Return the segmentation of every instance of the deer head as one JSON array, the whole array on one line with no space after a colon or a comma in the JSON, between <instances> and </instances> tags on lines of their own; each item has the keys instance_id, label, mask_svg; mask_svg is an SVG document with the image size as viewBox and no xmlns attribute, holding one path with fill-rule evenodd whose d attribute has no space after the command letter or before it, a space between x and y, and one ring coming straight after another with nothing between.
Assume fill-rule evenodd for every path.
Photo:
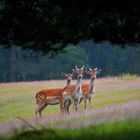
<instances>
[{"instance_id":1,"label":"deer head","mask_svg":"<svg viewBox=\"0 0 140 140\"><path fill-rule=\"evenodd\" d=\"M83 66L80 68L79 69L76 65L75 67L76 68L72 70L74 74L77 74L78 79L82 78L85 71L84 68L84 66Z\"/></svg>"},{"instance_id":2,"label":"deer head","mask_svg":"<svg viewBox=\"0 0 140 140\"><path fill-rule=\"evenodd\" d=\"M72 78L74 74L72 73L67 73L67 74L63 72L61 72L61 75L65 78L67 79L67 84L71 84L70 83L72 80Z\"/></svg>"},{"instance_id":3,"label":"deer head","mask_svg":"<svg viewBox=\"0 0 140 140\"><path fill-rule=\"evenodd\" d=\"M92 80L94 78L95 79L98 73L99 74L101 71L101 69L98 70L97 68L91 69L90 67L87 71L86 69L86 73L91 76Z\"/></svg>"}]
</instances>

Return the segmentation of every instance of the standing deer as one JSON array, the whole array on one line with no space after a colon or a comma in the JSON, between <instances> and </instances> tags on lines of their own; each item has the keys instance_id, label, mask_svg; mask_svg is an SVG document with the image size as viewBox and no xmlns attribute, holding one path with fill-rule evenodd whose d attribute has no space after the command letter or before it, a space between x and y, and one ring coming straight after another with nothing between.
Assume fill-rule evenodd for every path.
<instances>
[{"instance_id":1,"label":"standing deer","mask_svg":"<svg viewBox=\"0 0 140 140\"><path fill-rule=\"evenodd\" d=\"M93 70L89 68L90 69L85 71L85 72L90 75L90 84L82 84L82 97L80 98L80 102L78 103L82 103L81 102L84 98L84 107L86 110L86 102L88 98L90 105L91 108L91 103L92 97L95 91L95 83L96 75L100 73L101 71L102 70L97 70L97 68L93 69ZM69 114L69 109L70 105L74 102L73 101L70 97L68 99L68 96L66 101L65 99L64 105L64 109L65 107Z\"/></svg>"},{"instance_id":2,"label":"standing deer","mask_svg":"<svg viewBox=\"0 0 140 140\"><path fill-rule=\"evenodd\" d=\"M75 74L77 74L77 82L75 86L76 87L71 86L69 92L69 94L67 94L63 97L64 99L64 110L65 108L68 112L69 114L69 107L73 102L74 104L74 108L77 112L78 108L78 104L79 104L82 97L82 91L83 93L82 88L82 80L84 72L84 66L80 68L79 69L76 65L74 70L73 68L74 75Z\"/></svg>"},{"instance_id":3,"label":"standing deer","mask_svg":"<svg viewBox=\"0 0 140 140\"><path fill-rule=\"evenodd\" d=\"M86 106L87 100L89 100L89 104L91 108L91 101L93 96L95 92L95 81L97 74L98 74L102 71L101 70L97 70L97 68L93 69L89 68L89 70L86 70L86 73L90 75L90 85L89 90L88 90L84 92L83 93L84 103L84 107L86 110Z\"/></svg>"},{"instance_id":4,"label":"standing deer","mask_svg":"<svg viewBox=\"0 0 140 140\"><path fill-rule=\"evenodd\" d=\"M36 104L38 105L35 111L35 116L36 116L38 112L40 117L41 117L42 112L47 106L48 105L55 105L60 104L60 109L62 114L63 112L63 96L65 95L62 95L66 92L68 92L69 87L72 80L73 74L74 73L65 74L67 73L61 73L63 77L64 76L67 80L67 83L65 87L63 88L50 89L42 90L37 93L36 94Z\"/></svg>"}]
</instances>

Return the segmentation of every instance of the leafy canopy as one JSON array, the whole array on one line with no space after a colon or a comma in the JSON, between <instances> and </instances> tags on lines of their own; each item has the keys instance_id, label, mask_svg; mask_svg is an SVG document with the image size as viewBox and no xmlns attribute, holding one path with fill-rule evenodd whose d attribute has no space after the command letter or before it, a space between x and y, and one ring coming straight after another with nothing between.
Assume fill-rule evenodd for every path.
<instances>
[{"instance_id":1,"label":"leafy canopy","mask_svg":"<svg viewBox=\"0 0 140 140\"><path fill-rule=\"evenodd\" d=\"M101 41L108 40L113 43L118 44L135 44L140 42L140 0L111 0L113 1L105 0L85 0L81 1L75 0L0 0L0 42L7 45L11 46L11 44L18 45L24 48L30 48L37 51L48 52L58 52L62 50L67 44L71 43L76 44L82 40L87 40L92 39L97 42Z\"/></svg>"}]
</instances>

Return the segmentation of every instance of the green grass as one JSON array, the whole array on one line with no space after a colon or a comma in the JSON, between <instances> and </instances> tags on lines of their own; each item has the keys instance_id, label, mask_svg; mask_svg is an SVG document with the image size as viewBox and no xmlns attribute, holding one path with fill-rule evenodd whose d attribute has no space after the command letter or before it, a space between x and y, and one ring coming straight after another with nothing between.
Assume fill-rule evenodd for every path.
<instances>
[{"instance_id":1,"label":"green grass","mask_svg":"<svg viewBox=\"0 0 140 140\"><path fill-rule=\"evenodd\" d=\"M139 77L138 76L133 74L134 75L130 74L123 74L123 75L119 77L119 79L124 80L135 80Z\"/></svg>"},{"instance_id":2,"label":"green grass","mask_svg":"<svg viewBox=\"0 0 140 140\"><path fill-rule=\"evenodd\" d=\"M125 103L130 102L136 101L140 101L140 89L135 89L131 88L133 89L120 89L111 91L99 92L97 93L99 94L95 94L93 99L92 101L92 105L94 108L103 107L111 105L116 105ZM82 105L81 103L81 110L84 106L83 103Z\"/></svg>"},{"instance_id":3,"label":"green grass","mask_svg":"<svg viewBox=\"0 0 140 140\"><path fill-rule=\"evenodd\" d=\"M131 121L130 120L126 121L121 121L113 123L103 124L95 126L91 126L86 128L76 129L50 129L42 128L41 130L33 131L28 131L20 134L16 134L16 135L10 138L6 138L8 139L7 140L46 140L44 139L51 140L55 140L53 139L62 140L75 140L73 139L80 140L90 139L93 140L139 140L140 136L140 120L135 120ZM6 139L2 139L5 140L6 140Z\"/></svg>"},{"instance_id":4,"label":"green grass","mask_svg":"<svg viewBox=\"0 0 140 140\"><path fill-rule=\"evenodd\" d=\"M114 140L127 139L127 140L131 139L135 140L139 138L140 128L140 120L131 120L116 122L113 121L117 121L122 117L123 118L119 120L125 120L126 116L130 115L138 110L138 106L131 107L131 102L140 102L140 85L139 87L140 78L136 77L137 78L127 78L130 76L126 76L121 79L119 78L114 78L104 79L96 83L97 85L96 91L92 101L92 111L98 109L115 105L116 106L118 105L130 103L130 109L129 107L122 110L115 110L111 112L107 110L100 115L100 110L97 114L87 115L82 113L78 116L76 116L66 119L59 120L54 123L51 122L47 123L47 127L37 131L28 131L21 134L17 133L18 130L15 129L16 136L9 138L15 140L19 139L23 140L27 139L31 140L58 139L93 139ZM0 84L0 123L14 120L17 116L22 118L26 120L26 119L34 117L34 111L36 107L35 100L35 93L41 89L60 87L64 87L65 83L64 81L51 81L53 82L48 81L48 82L29 83L5 84ZM53 114L54 115L59 112L59 105L55 106L48 106L43 112L43 116L48 117ZM86 128L76 129L69 129L73 128L73 124L77 125L79 121L82 125L89 123L88 127L92 123L96 122L103 119L105 119L106 124L102 124L98 123L96 125L98 126L91 126ZM66 129L49 129L52 128L57 128L52 126L65 126ZM80 112L84 107L83 102L80 105ZM112 119L116 115L117 119ZM89 104L87 104L87 108L89 108ZM112 121L107 121L110 119ZM111 123L107 123L107 122L113 122ZM40 127L34 126L38 128ZM72 112L72 106L71 109Z\"/></svg>"},{"instance_id":5,"label":"green grass","mask_svg":"<svg viewBox=\"0 0 140 140\"><path fill-rule=\"evenodd\" d=\"M36 106L35 101L35 96L36 92L40 90L40 89L44 89L46 87L41 87L41 85L37 86L23 86L23 84L16 86L18 85L12 85L8 84L4 86L0 86L0 111L1 109L0 122L1 122L13 119L17 116L20 116L24 118L33 117L34 115L34 111ZM53 112L51 113L55 112L53 109L53 111L49 109L48 112L48 113ZM56 113L58 111L58 107L55 106Z\"/></svg>"},{"instance_id":6,"label":"green grass","mask_svg":"<svg viewBox=\"0 0 140 140\"><path fill-rule=\"evenodd\" d=\"M35 93L41 89L45 89L47 86L44 84L40 83L36 85L32 84L33 85L28 85L28 83L25 84L23 83L20 84L10 84L0 85L0 112L1 110L0 118L0 122L2 122L14 119L17 116L24 118L24 119L34 117L34 111L36 107L35 100ZM134 101L139 101L140 99L140 87L138 88L133 87L135 88L128 87L124 88L112 89L110 91L109 87L107 90L104 86L103 88L101 87L102 88L97 88L96 92L92 101L92 106L95 108L102 107L110 105L115 105L129 102ZM55 106L49 106L43 111L43 115L46 116L52 114L54 114L60 112L59 109L59 105ZM55 86L55 82L51 82L50 87L54 87L57 86L57 81ZM114 82L113 77L111 83L112 85L113 81L116 85L120 82L119 80ZM62 86L66 83L62 82L59 82L59 86ZM83 107L83 103L80 104L80 108L82 111ZM110 86L110 82L109 85L107 86ZM88 103L87 106L88 108Z\"/></svg>"}]
</instances>

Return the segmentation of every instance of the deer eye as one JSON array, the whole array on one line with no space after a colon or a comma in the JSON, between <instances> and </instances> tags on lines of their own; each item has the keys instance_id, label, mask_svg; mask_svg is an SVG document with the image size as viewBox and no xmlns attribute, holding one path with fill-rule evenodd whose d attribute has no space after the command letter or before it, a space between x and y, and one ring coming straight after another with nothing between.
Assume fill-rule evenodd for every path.
<instances>
[{"instance_id":1,"label":"deer eye","mask_svg":"<svg viewBox=\"0 0 140 140\"><path fill-rule=\"evenodd\" d=\"M77 70L77 73L79 73L79 70Z\"/></svg>"}]
</instances>

